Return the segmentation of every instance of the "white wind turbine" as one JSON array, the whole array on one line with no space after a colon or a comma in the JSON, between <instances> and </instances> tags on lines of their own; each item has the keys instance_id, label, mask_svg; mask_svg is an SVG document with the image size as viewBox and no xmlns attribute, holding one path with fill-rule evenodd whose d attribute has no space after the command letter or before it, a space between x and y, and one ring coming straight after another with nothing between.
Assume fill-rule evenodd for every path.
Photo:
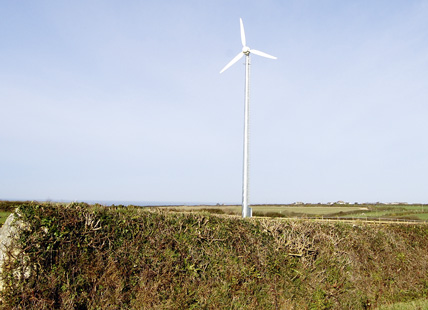
<instances>
[{"instance_id":1,"label":"white wind turbine","mask_svg":"<svg viewBox=\"0 0 428 310\"><path fill-rule=\"evenodd\" d=\"M232 59L220 72L221 73L226 70L239 60L245 55L246 56L246 60L245 64L246 68L245 73L245 106L244 129L244 149L243 172L243 179L242 202L242 216L243 218L252 216L252 211L249 207L249 189L249 121L249 91L250 59L250 52L260 56L273 59L278 59L275 57L270 55L263 52L257 50L251 49L246 45L246 41L243 23L240 17L240 24L241 42L243 47L241 52Z\"/></svg>"}]
</instances>

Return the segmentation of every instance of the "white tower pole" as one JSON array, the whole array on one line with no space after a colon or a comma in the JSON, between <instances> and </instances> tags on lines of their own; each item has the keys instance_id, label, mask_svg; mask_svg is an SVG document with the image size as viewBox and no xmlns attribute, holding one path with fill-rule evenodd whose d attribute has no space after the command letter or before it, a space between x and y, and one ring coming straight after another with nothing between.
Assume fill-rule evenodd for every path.
<instances>
[{"instance_id":1,"label":"white tower pole","mask_svg":"<svg viewBox=\"0 0 428 310\"><path fill-rule=\"evenodd\" d=\"M252 216L250 207L249 206L249 144L249 118L250 114L249 103L249 91L250 69L250 53L248 52L244 55L246 55L246 60L245 64L246 68L245 83L245 98L244 135L244 143L243 166L243 179L242 202L242 216L243 218Z\"/></svg>"},{"instance_id":2,"label":"white tower pole","mask_svg":"<svg viewBox=\"0 0 428 310\"><path fill-rule=\"evenodd\" d=\"M249 137L249 91L250 69L250 52L260 56L272 59L276 59L276 57L260 51L258 50L251 49L246 45L246 41L244 28L243 23L241 18L240 20L240 27L241 35L242 51L233 58L220 72L221 73L228 69L231 66L238 61L243 57L246 56L246 61L245 63L246 67L245 90L245 105L244 128L244 147L243 170L243 179L242 202L242 217L252 217L252 210L249 206Z\"/></svg>"}]
</instances>

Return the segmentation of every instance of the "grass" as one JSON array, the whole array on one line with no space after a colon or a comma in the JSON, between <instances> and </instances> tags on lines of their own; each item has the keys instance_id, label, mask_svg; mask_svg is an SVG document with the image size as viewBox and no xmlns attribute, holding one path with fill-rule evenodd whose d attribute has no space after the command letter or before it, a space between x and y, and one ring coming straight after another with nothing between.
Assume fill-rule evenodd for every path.
<instances>
[{"instance_id":1,"label":"grass","mask_svg":"<svg viewBox=\"0 0 428 310\"><path fill-rule=\"evenodd\" d=\"M3 225L7 218L15 209L15 208L25 202L21 201L10 201L0 200L0 227Z\"/></svg>"},{"instance_id":2,"label":"grass","mask_svg":"<svg viewBox=\"0 0 428 310\"><path fill-rule=\"evenodd\" d=\"M314 204L292 205L252 205L253 212L253 216L266 217L264 216L273 217L298 218L315 217L319 218L328 217L371 219L375 218L404 219L410 219L428 221L428 205L414 204L416 205L408 205L404 204L398 205L389 205L377 203L379 204L350 204L340 205L336 204L332 205ZM204 212L220 214L241 215L241 205L198 205L196 206L171 206L163 207L170 210L190 212ZM18 201L0 201L0 212L6 212L0 215L0 225L4 222L6 216L18 205L22 203Z\"/></svg>"},{"instance_id":3,"label":"grass","mask_svg":"<svg viewBox=\"0 0 428 310\"><path fill-rule=\"evenodd\" d=\"M426 211L428 211L428 206L426 205L400 205L396 207L399 208L401 208L407 210Z\"/></svg>"},{"instance_id":4,"label":"grass","mask_svg":"<svg viewBox=\"0 0 428 310\"><path fill-rule=\"evenodd\" d=\"M364 212L355 214L345 215L343 216L346 217L351 217L364 218L369 217L367 218L374 217L383 217L388 216L394 213L395 215L396 211L366 211Z\"/></svg>"},{"instance_id":5,"label":"grass","mask_svg":"<svg viewBox=\"0 0 428 310\"><path fill-rule=\"evenodd\" d=\"M277 213L285 212L289 212L305 214L316 215L325 215L334 213L345 212L350 212L360 210L360 207L339 207L335 206L329 207L307 206L303 207L285 206L280 207L270 206L253 206L253 211L266 212L279 212Z\"/></svg>"},{"instance_id":6,"label":"grass","mask_svg":"<svg viewBox=\"0 0 428 310\"><path fill-rule=\"evenodd\" d=\"M356 205L316 205L307 204L303 205L253 205L253 217L271 217L294 218L336 218L370 220L370 219L399 220L409 219L428 222L428 205L390 205L378 204ZM199 206L172 206L162 207L167 209L182 212L204 212L214 214L218 214L241 215L241 205L219 205L215 206L211 205L201 205ZM21 201L0 201L0 228L7 218L17 205L25 203Z\"/></svg>"},{"instance_id":7,"label":"grass","mask_svg":"<svg viewBox=\"0 0 428 310\"><path fill-rule=\"evenodd\" d=\"M420 214L415 214L415 216L419 218L421 220L423 220L428 221L428 213L418 213Z\"/></svg>"},{"instance_id":8,"label":"grass","mask_svg":"<svg viewBox=\"0 0 428 310\"><path fill-rule=\"evenodd\" d=\"M293 213L305 215L322 215L333 214L341 212L348 212L359 211L362 207L346 206L342 207L334 206L291 206L283 205L279 206L265 205L252 205L253 212L268 213L277 213L282 214ZM181 206L165 207L168 208L173 209L181 211L202 211L200 210L208 211L211 209L218 209L222 210L227 214L229 213L237 215L241 213L241 206L237 205L229 205L225 206Z\"/></svg>"},{"instance_id":9,"label":"grass","mask_svg":"<svg viewBox=\"0 0 428 310\"><path fill-rule=\"evenodd\" d=\"M11 213L12 212L8 212L0 211L0 226L3 225L7 218Z\"/></svg>"},{"instance_id":10,"label":"grass","mask_svg":"<svg viewBox=\"0 0 428 310\"><path fill-rule=\"evenodd\" d=\"M424 310L428 309L428 300L422 299L424 300L419 300L407 302L402 302L389 305L380 306L377 310Z\"/></svg>"},{"instance_id":11,"label":"grass","mask_svg":"<svg viewBox=\"0 0 428 310\"><path fill-rule=\"evenodd\" d=\"M315 217L320 218L324 217L341 218L352 218L369 219L382 218L394 220L395 219L410 219L428 221L428 206L424 205L387 205L383 204L347 205L309 205L252 205L253 212L253 216L258 216L298 218ZM180 206L166 207L171 210L195 212L205 211L211 213L240 215L241 211L241 206L237 205L218 206Z\"/></svg>"}]
</instances>

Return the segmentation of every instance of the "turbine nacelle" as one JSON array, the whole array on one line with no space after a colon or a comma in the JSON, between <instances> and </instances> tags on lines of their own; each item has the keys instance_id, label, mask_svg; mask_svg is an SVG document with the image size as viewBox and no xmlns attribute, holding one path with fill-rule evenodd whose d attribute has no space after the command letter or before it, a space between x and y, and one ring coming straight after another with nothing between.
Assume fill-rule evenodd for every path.
<instances>
[{"instance_id":1,"label":"turbine nacelle","mask_svg":"<svg viewBox=\"0 0 428 310\"><path fill-rule=\"evenodd\" d=\"M251 51L249 47L248 46L244 46L242 49L242 53L243 53L247 56L249 55Z\"/></svg>"},{"instance_id":2,"label":"turbine nacelle","mask_svg":"<svg viewBox=\"0 0 428 310\"><path fill-rule=\"evenodd\" d=\"M274 56L272 56L266 53L256 50L251 50L246 44L246 40L244 28L242 20L242 18L240 18L240 29L241 35L242 51L231 60L220 72L221 73L228 69L230 67L244 56L244 55L248 57L250 53L253 53L260 56L267 58L274 59L278 59Z\"/></svg>"}]
</instances>

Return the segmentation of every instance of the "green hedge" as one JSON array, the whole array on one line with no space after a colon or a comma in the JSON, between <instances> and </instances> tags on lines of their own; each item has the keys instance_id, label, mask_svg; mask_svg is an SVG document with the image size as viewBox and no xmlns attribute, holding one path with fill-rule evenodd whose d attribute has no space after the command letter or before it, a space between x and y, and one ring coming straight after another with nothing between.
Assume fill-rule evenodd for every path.
<instances>
[{"instance_id":1,"label":"green hedge","mask_svg":"<svg viewBox=\"0 0 428 310\"><path fill-rule=\"evenodd\" d=\"M310 221L240 219L236 217L203 213L182 213L140 208L90 206L86 204L44 204L26 203L19 207L19 217L27 226L20 234L15 251L10 255L3 272L4 289L1 294L3 308L24 309L286 309L364 309L377 305L428 297L428 226L327 224Z\"/></svg>"}]
</instances>

